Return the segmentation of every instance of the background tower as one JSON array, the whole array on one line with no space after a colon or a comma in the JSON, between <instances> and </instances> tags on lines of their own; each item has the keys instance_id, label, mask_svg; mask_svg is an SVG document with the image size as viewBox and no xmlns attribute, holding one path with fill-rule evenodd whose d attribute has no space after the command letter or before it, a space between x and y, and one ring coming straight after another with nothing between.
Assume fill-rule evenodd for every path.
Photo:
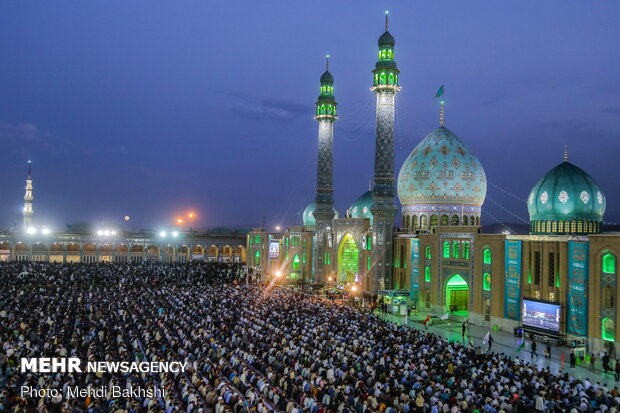
<instances>
[{"instance_id":1,"label":"background tower","mask_svg":"<svg viewBox=\"0 0 620 413\"><path fill-rule=\"evenodd\" d=\"M395 190L394 165L394 135L395 95L400 91L399 80L399 73L394 57L395 38L388 32L388 16L386 11L386 31L380 37L378 41L379 50L377 63L373 71L374 79L372 89L376 96L376 134L375 163L372 212L373 218L372 277L367 287L375 293L378 289L391 288L392 258L392 239L394 218L397 212L397 208L394 204Z\"/></svg>"},{"instance_id":2,"label":"background tower","mask_svg":"<svg viewBox=\"0 0 620 413\"><path fill-rule=\"evenodd\" d=\"M337 104L333 92L334 79L329 70L329 55L327 55L326 70L320 78L320 94L316 103L316 111L315 118L318 122L318 152L316 198L316 209L313 214L315 219L315 237L313 258L314 260L315 280L326 281L327 277L324 270L323 258L325 253L324 249L326 233L330 230L335 213L333 208L333 123L337 119L336 108Z\"/></svg>"},{"instance_id":3,"label":"background tower","mask_svg":"<svg viewBox=\"0 0 620 413\"><path fill-rule=\"evenodd\" d=\"M32 207L33 195L33 189L31 175L31 161L28 161L28 176L26 182L24 199L23 220L23 229L26 230L32 226L32 217L34 212Z\"/></svg>"}]
</instances>

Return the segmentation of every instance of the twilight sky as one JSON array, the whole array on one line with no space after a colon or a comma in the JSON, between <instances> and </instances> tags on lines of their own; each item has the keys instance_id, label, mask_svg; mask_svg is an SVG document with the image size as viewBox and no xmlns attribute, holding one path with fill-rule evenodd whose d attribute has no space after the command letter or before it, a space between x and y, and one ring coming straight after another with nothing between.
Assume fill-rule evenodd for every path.
<instances>
[{"instance_id":1,"label":"twilight sky","mask_svg":"<svg viewBox=\"0 0 620 413\"><path fill-rule=\"evenodd\" d=\"M374 171L374 96L370 90L379 34L383 32L384 10L390 10L390 30L395 37L402 90L397 99L396 171L416 144L438 124L438 109L433 97L441 83L446 85L446 124L477 154L486 171L489 187L483 210L483 222L528 220L525 200L538 179L562 160L563 143L569 145L569 160L591 174L607 195L606 222L620 222L620 186L616 167L620 157L620 3L616 1L394 1L207 1L38 1L23 0L0 2L0 162L3 181L0 208L0 227L20 222L27 159L33 160L35 222L61 229L69 222L117 223L130 214L132 228L170 228L178 215L194 208L199 215L196 227L257 225L265 218L269 225L297 223L304 208L314 197L317 128L313 113L326 52L330 53L340 118L335 127L335 206L342 212L366 189Z\"/></svg>"}]
</instances>

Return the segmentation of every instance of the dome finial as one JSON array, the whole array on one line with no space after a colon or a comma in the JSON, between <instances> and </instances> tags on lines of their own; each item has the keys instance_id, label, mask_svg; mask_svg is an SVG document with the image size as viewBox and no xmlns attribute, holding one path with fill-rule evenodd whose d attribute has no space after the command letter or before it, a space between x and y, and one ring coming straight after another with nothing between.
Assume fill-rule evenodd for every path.
<instances>
[{"instance_id":1,"label":"dome finial","mask_svg":"<svg viewBox=\"0 0 620 413\"><path fill-rule=\"evenodd\" d=\"M386 9L385 14L385 30L387 33L388 29L388 15L389 13Z\"/></svg>"},{"instance_id":2,"label":"dome finial","mask_svg":"<svg viewBox=\"0 0 620 413\"><path fill-rule=\"evenodd\" d=\"M441 85L435 96L435 99L440 99L440 126L444 126L445 116L445 110L444 89L444 85Z\"/></svg>"},{"instance_id":3,"label":"dome finial","mask_svg":"<svg viewBox=\"0 0 620 413\"><path fill-rule=\"evenodd\" d=\"M328 71L329 67L329 60L330 56L328 53L326 56L326 71Z\"/></svg>"},{"instance_id":4,"label":"dome finial","mask_svg":"<svg viewBox=\"0 0 620 413\"><path fill-rule=\"evenodd\" d=\"M568 145L565 144L564 147L564 161L568 161Z\"/></svg>"}]
</instances>

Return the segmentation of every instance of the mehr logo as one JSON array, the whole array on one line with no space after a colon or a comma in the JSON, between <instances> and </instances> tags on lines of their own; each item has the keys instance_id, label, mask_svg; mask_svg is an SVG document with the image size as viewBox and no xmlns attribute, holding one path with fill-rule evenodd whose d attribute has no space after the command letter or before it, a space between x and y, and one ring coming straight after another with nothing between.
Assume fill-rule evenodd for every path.
<instances>
[{"instance_id":1,"label":"mehr logo","mask_svg":"<svg viewBox=\"0 0 620 413\"><path fill-rule=\"evenodd\" d=\"M130 362L88 361L85 368L85 372L118 373L136 372L143 373L151 373L170 372L175 373L184 372L189 362L180 362L176 361L168 362ZM82 372L81 361L79 358L21 358L20 369L21 373L33 372L36 373L63 373Z\"/></svg>"},{"instance_id":2,"label":"mehr logo","mask_svg":"<svg viewBox=\"0 0 620 413\"><path fill-rule=\"evenodd\" d=\"M31 372L38 373L55 373L62 372L60 373L82 372L80 365L81 362L79 358L33 358L29 359L25 358L21 358L21 373Z\"/></svg>"}]
</instances>

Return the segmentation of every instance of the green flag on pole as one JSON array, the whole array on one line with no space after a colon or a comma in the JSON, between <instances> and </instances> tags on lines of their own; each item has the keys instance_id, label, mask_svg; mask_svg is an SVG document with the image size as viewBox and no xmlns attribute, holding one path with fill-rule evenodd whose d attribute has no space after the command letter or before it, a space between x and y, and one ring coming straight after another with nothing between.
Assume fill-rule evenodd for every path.
<instances>
[{"instance_id":1,"label":"green flag on pole","mask_svg":"<svg viewBox=\"0 0 620 413\"><path fill-rule=\"evenodd\" d=\"M521 351L524 347L525 346L525 342L523 340L519 345L516 350L517 353Z\"/></svg>"},{"instance_id":2,"label":"green flag on pole","mask_svg":"<svg viewBox=\"0 0 620 413\"><path fill-rule=\"evenodd\" d=\"M441 85L441 86L437 92L435 98L436 99L438 99L443 98L444 92L444 85Z\"/></svg>"}]
</instances>

